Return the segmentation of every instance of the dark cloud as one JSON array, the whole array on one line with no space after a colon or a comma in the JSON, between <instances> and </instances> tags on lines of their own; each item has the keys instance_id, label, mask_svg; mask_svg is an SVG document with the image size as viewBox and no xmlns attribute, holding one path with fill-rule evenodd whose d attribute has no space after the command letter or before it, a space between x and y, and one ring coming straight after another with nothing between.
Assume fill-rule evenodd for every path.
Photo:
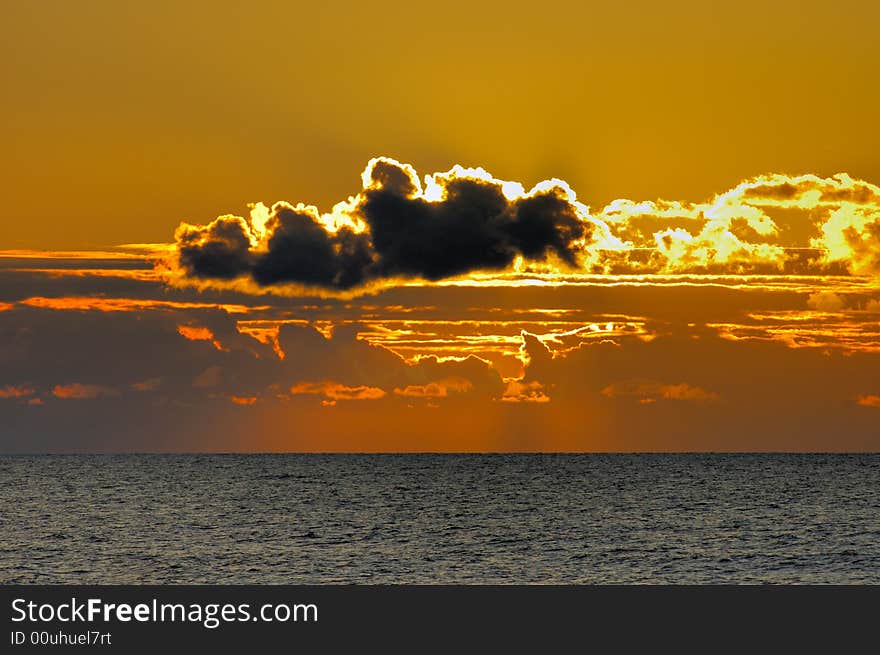
<instances>
[{"instance_id":1,"label":"dark cloud","mask_svg":"<svg viewBox=\"0 0 880 655\"><path fill-rule=\"evenodd\" d=\"M274 212L267 226L268 236L266 252L253 259L252 276L257 283L263 286L287 282L294 282L312 286L341 289L351 288L364 282L375 256L371 249L368 235L354 232L351 228L344 226L335 232L328 232L313 215L280 203L274 207ZM244 254L242 261L246 269L249 253Z\"/></svg>"},{"instance_id":2,"label":"dark cloud","mask_svg":"<svg viewBox=\"0 0 880 655\"><path fill-rule=\"evenodd\" d=\"M310 326L287 324L280 328L278 338L279 345L285 353L285 358L279 365L277 383L282 386L292 382L306 382L331 381L351 387L367 386L381 388L390 393L394 388L405 388L412 385L424 385L444 379L459 378L469 381L469 392L488 399L501 395L503 388L500 374L487 362L474 356L442 361L434 357L425 357L411 363L406 362L398 355L384 347L371 344L358 336L360 325L338 326L328 338Z\"/></svg>"},{"instance_id":3,"label":"dark cloud","mask_svg":"<svg viewBox=\"0 0 880 655\"><path fill-rule=\"evenodd\" d=\"M510 199L504 192L502 182L477 176L457 175L436 178L443 191L441 199L426 199L412 168L387 160L375 160L365 174L365 188L344 212L343 222L350 222L329 230L313 208L276 203L265 226L265 233L240 217L221 217L206 226L181 225L176 234L178 264L188 276L199 279L228 280L246 275L262 287L290 283L332 290L343 290L394 277L438 280L480 270L501 270L510 267L518 256L530 261L543 261L552 256L574 268L583 241L590 238L593 226L570 201L564 189L554 187Z\"/></svg>"},{"instance_id":4,"label":"dark cloud","mask_svg":"<svg viewBox=\"0 0 880 655\"><path fill-rule=\"evenodd\" d=\"M552 421L553 411L575 425L583 421L588 448L613 450L804 450L808 451L877 450L876 417L859 411L858 396L877 386L873 381L880 352L845 353L818 348L793 348L779 341L734 341L720 337L716 330L707 327L678 325L673 332L648 341L630 337L588 343L567 353L551 357L544 345L532 335L524 334L524 348L530 359L523 382L542 385L550 397L541 420ZM530 428L541 429L539 419Z\"/></svg>"},{"instance_id":5,"label":"dark cloud","mask_svg":"<svg viewBox=\"0 0 880 655\"><path fill-rule=\"evenodd\" d=\"M850 202L858 204L862 204L877 203L878 197L873 188L863 184L851 188L839 189L824 189L819 199L823 202L830 202L834 203L843 202Z\"/></svg>"},{"instance_id":6,"label":"dark cloud","mask_svg":"<svg viewBox=\"0 0 880 655\"><path fill-rule=\"evenodd\" d=\"M242 275L251 268L253 259L250 252L249 226L242 218L225 216L218 218L207 226L197 227L184 224L179 227L175 234L181 266L190 274L199 277L205 277L228 280Z\"/></svg>"},{"instance_id":7,"label":"dark cloud","mask_svg":"<svg viewBox=\"0 0 880 655\"><path fill-rule=\"evenodd\" d=\"M370 189L365 192L360 210L369 227L374 247L378 255L377 269L381 277L411 276L437 280L477 270L500 270L509 267L518 255L530 260L544 260L551 253L571 266L575 265L574 241L584 237L588 229L569 202L555 191L509 201L498 184L465 178L454 179L447 184L445 198L439 202L430 202L422 198L398 193L399 186Z\"/></svg>"},{"instance_id":8,"label":"dark cloud","mask_svg":"<svg viewBox=\"0 0 880 655\"><path fill-rule=\"evenodd\" d=\"M800 185L786 181L773 184L762 184L746 188L743 195L747 198L757 198L761 199L766 198L778 200L790 200L800 195L805 189Z\"/></svg>"}]
</instances>

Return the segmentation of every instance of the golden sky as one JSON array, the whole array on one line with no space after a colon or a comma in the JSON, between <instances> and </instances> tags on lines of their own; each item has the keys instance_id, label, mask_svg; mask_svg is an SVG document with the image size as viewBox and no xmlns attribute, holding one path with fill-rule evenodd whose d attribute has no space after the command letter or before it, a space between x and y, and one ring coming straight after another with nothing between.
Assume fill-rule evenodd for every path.
<instances>
[{"instance_id":1,"label":"golden sky","mask_svg":"<svg viewBox=\"0 0 880 655\"><path fill-rule=\"evenodd\" d=\"M879 86L876 82L878 3L852 1L551 3L445 2L439 5L391 0L378 6L360 2L151 2L148 6L98 0L76 1L4 3L0 71L5 100L0 106L3 247L69 248L165 240L180 220L203 222L223 213L243 211L247 202L303 201L323 209L359 189L356 174L370 157L387 154L426 172L447 170L454 164L484 167L498 177L530 185L553 176L567 180L587 206L600 207L614 199L703 201L751 176L769 173L845 173L871 181L880 181Z\"/></svg>"},{"instance_id":2,"label":"golden sky","mask_svg":"<svg viewBox=\"0 0 880 655\"><path fill-rule=\"evenodd\" d=\"M6 3L0 67L7 102L0 104L4 201L0 216L0 452L87 451L835 451L880 449L880 134L876 3L756 2L549 3L525 9L504 2L424 4L157 2L142 6L107 2Z\"/></svg>"}]
</instances>

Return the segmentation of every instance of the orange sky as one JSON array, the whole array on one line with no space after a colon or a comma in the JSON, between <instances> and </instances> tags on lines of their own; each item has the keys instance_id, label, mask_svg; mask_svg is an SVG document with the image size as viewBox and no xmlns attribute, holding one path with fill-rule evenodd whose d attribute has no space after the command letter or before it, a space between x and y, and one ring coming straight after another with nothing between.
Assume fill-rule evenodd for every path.
<instances>
[{"instance_id":1,"label":"orange sky","mask_svg":"<svg viewBox=\"0 0 880 655\"><path fill-rule=\"evenodd\" d=\"M10 101L0 106L4 195L0 224L0 452L87 451L668 451L694 450L877 451L880 445L880 171L877 160L880 89L875 83L877 4L852 2L552 4L526 10L501 2L431 5L339 3L305 7L289 3L156 3L140 8L108 2L6 5L0 74Z\"/></svg>"},{"instance_id":2,"label":"orange sky","mask_svg":"<svg viewBox=\"0 0 880 655\"><path fill-rule=\"evenodd\" d=\"M359 189L356 175L371 156L387 154L429 173L455 165L483 166L497 176L530 185L553 176L567 180L586 204L597 208L616 198L702 201L746 178L765 173L845 173L878 182L880 91L875 83L880 6L864 1L699 2L695 1L604 3L560 2L531 6L493 0L479 3L452 1L439 6L392 0L378 7L358 2L154 2L140 7L104 0L76 3L54 1L5 3L0 14L7 29L0 45L0 73L6 101L0 107L4 201L0 211L3 247L79 248L166 240L179 221L204 222L222 213L244 211L246 202L303 201L323 209Z\"/></svg>"}]
</instances>

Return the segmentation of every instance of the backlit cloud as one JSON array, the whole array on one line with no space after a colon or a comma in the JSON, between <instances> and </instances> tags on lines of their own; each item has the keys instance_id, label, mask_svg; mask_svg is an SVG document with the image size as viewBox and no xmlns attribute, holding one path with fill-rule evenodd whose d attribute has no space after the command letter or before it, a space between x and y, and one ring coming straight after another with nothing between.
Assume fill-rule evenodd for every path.
<instances>
[{"instance_id":1,"label":"backlit cloud","mask_svg":"<svg viewBox=\"0 0 880 655\"><path fill-rule=\"evenodd\" d=\"M395 388L394 393L399 396L410 397L435 398L446 398L452 393L463 393L473 390L473 385L471 381L462 377L455 376L444 379L430 382L426 384L412 385L408 385L403 388Z\"/></svg>"},{"instance_id":2,"label":"backlit cloud","mask_svg":"<svg viewBox=\"0 0 880 655\"><path fill-rule=\"evenodd\" d=\"M349 386L336 382L324 381L322 382L302 382L291 387L289 391L291 395L298 395L302 394L323 396L326 400L334 402L341 400L377 400L386 396L386 392L381 388L364 385L354 386Z\"/></svg>"},{"instance_id":3,"label":"backlit cloud","mask_svg":"<svg viewBox=\"0 0 880 655\"><path fill-rule=\"evenodd\" d=\"M534 403L543 403L550 402L551 398L545 391L544 387L539 381L532 381L526 382L520 379L514 379L509 381L503 395L500 399L503 402L508 402L519 403L523 402Z\"/></svg>"},{"instance_id":4,"label":"backlit cloud","mask_svg":"<svg viewBox=\"0 0 880 655\"><path fill-rule=\"evenodd\" d=\"M219 350L224 349L220 341L216 339L212 331L208 328L203 326L189 325L180 325L177 329L180 334L185 338L192 341L207 341L211 342L213 346Z\"/></svg>"},{"instance_id":5,"label":"backlit cloud","mask_svg":"<svg viewBox=\"0 0 880 655\"><path fill-rule=\"evenodd\" d=\"M820 311L829 312L839 311L845 307L845 300L836 293L832 291L821 291L809 295L807 303L810 308Z\"/></svg>"},{"instance_id":6,"label":"backlit cloud","mask_svg":"<svg viewBox=\"0 0 880 655\"><path fill-rule=\"evenodd\" d=\"M261 287L287 284L341 291L394 279L438 280L478 271L511 269L517 261L546 263L574 269L580 267L588 244L613 244L605 226L592 218L565 183L555 179L537 185L528 192L520 185L496 179L483 170L457 167L448 172L427 176L422 184L412 167L387 158L371 159L362 177L363 189L355 196L335 206L329 214L321 214L316 207L278 202L270 208L257 203L248 217L222 216L205 226L182 224L176 232L177 257L171 266L189 279L222 281L245 278Z\"/></svg>"},{"instance_id":7,"label":"backlit cloud","mask_svg":"<svg viewBox=\"0 0 880 655\"><path fill-rule=\"evenodd\" d=\"M363 174L361 191L324 213L311 205L283 203L253 205L248 217L225 215L206 225L181 224L176 233L176 250L163 264L165 277L171 284L235 288L240 290L285 289L290 293L352 293L412 280L435 282L467 276L519 273L564 275L609 274L840 274L874 276L880 274L880 187L839 174L832 177L764 175L742 183L704 203L617 200L593 213L564 181L552 178L526 190L523 184L497 179L482 169L460 167L419 178L412 166L385 157L370 160Z\"/></svg>"}]
</instances>

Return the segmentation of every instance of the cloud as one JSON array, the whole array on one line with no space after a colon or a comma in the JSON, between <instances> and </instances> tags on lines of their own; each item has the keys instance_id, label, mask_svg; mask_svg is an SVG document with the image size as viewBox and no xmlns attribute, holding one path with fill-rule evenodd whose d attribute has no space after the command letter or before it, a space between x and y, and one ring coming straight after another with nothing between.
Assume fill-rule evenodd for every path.
<instances>
[{"instance_id":1,"label":"cloud","mask_svg":"<svg viewBox=\"0 0 880 655\"><path fill-rule=\"evenodd\" d=\"M322 396L329 401L350 400L377 400L386 396L386 392L381 388L364 385L354 386L349 386L336 382L325 381L321 382L301 382L291 387L289 391L291 395L298 395L302 394Z\"/></svg>"},{"instance_id":2,"label":"cloud","mask_svg":"<svg viewBox=\"0 0 880 655\"><path fill-rule=\"evenodd\" d=\"M178 325L178 333L185 338L192 341L209 341L218 350L224 350L224 347L209 328L203 326L189 325Z\"/></svg>"},{"instance_id":3,"label":"cloud","mask_svg":"<svg viewBox=\"0 0 880 655\"><path fill-rule=\"evenodd\" d=\"M131 388L136 391L141 392L145 392L154 391L160 387L162 382L162 378L158 377L132 383Z\"/></svg>"},{"instance_id":4,"label":"cloud","mask_svg":"<svg viewBox=\"0 0 880 655\"><path fill-rule=\"evenodd\" d=\"M819 311L828 312L835 312L844 308L846 304L844 299L832 291L821 291L810 294L807 301L808 307Z\"/></svg>"},{"instance_id":5,"label":"cloud","mask_svg":"<svg viewBox=\"0 0 880 655\"><path fill-rule=\"evenodd\" d=\"M416 278L435 281L478 271L508 270L518 260L529 262L553 262L572 269L581 265L586 244L594 242L602 226L592 218L565 183L555 180L539 184L527 193L520 185L497 180L481 169L456 168L426 177L424 188L412 167L388 158L371 159L362 177L363 187L358 195L336 206L330 214L321 215L315 207L278 202L270 208L255 204L248 219L225 215L204 226L182 224L175 233L177 252L171 268L186 279L223 281L246 278L260 287L291 284L312 288L341 291L398 278Z\"/></svg>"},{"instance_id":6,"label":"cloud","mask_svg":"<svg viewBox=\"0 0 880 655\"><path fill-rule=\"evenodd\" d=\"M64 385L56 385L52 390L52 394L56 397L62 399L94 399L104 397L115 397L120 395L118 390L104 386L91 384L72 383Z\"/></svg>"},{"instance_id":7,"label":"cloud","mask_svg":"<svg viewBox=\"0 0 880 655\"><path fill-rule=\"evenodd\" d=\"M787 176L778 174L761 176L737 187L742 197L759 205L776 205L790 207L805 207L810 208L821 205L834 205L844 202L856 204L874 204L880 202L880 190L877 186L854 179L845 174L837 174L830 178L824 178L814 175Z\"/></svg>"},{"instance_id":8,"label":"cloud","mask_svg":"<svg viewBox=\"0 0 880 655\"><path fill-rule=\"evenodd\" d=\"M867 407L880 408L880 395L859 395L856 400L857 404L861 406Z\"/></svg>"},{"instance_id":9,"label":"cloud","mask_svg":"<svg viewBox=\"0 0 880 655\"><path fill-rule=\"evenodd\" d=\"M376 258L367 233L354 231L349 225L343 225L334 231L328 229L321 221L316 209L312 207L293 207L285 203L277 203L272 209L272 213L266 225L264 252L253 253L252 278L261 286L269 286L281 283L297 283L314 287L337 289L347 289L362 284L375 275L372 271Z\"/></svg>"},{"instance_id":10,"label":"cloud","mask_svg":"<svg viewBox=\"0 0 880 655\"><path fill-rule=\"evenodd\" d=\"M85 297L74 296L49 297L35 296L21 300L20 305L64 311L72 310L79 311L127 312L136 312L153 309L220 309L229 313L247 313L249 308L243 305L225 304L212 304L200 302L181 302L147 299L125 298Z\"/></svg>"},{"instance_id":11,"label":"cloud","mask_svg":"<svg viewBox=\"0 0 880 655\"><path fill-rule=\"evenodd\" d=\"M822 236L813 240L813 245L824 248L824 260L830 262L845 261L853 274L880 276L880 204L873 206L862 206L847 204L832 212L828 219L821 227Z\"/></svg>"},{"instance_id":12,"label":"cloud","mask_svg":"<svg viewBox=\"0 0 880 655\"><path fill-rule=\"evenodd\" d=\"M877 275L880 271L880 187L841 173L828 178L811 175L770 174L747 180L704 203L665 201L635 202L623 199L611 203L594 217L608 225L613 235L624 240L630 247L606 257L606 272L726 273L799 274L849 273L855 275Z\"/></svg>"},{"instance_id":13,"label":"cloud","mask_svg":"<svg viewBox=\"0 0 880 655\"><path fill-rule=\"evenodd\" d=\"M404 392L411 397L420 392L442 394L436 398L448 398L466 395L476 398L492 398L500 395L503 387L500 376L490 363L478 357L472 356L441 359L435 356L423 356L409 362L385 347L374 345L359 336L362 325L341 325L324 335L314 327L295 324L284 324L279 329L277 341L285 356L278 364L276 381L286 388L292 383L330 380L348 387L375 387L392 396L402 397L402 393L394 393L395 388Z\"/></svg>"},{"instance_id":14,"label":"cloud","mask_svg":"<svg viewBox=\"0 0 880 655\"><path fill-rule=\"evenodd\" d=\"M249 396L253 385L260 384L271 366L262 365L261 356L269 363L275 359L270 347L237 332L235 319L223 310L196 308L182 310L162 308L139 312L105 312L99 309L67 311L19 305L14 311L0 314L0 385L29 386L48 394L55 386L64 387L72 383L139 392L155 391L181 398L193 392L192 381L213 366L230 372L229 380L237 385L236 391ZM225 348L222 353L211 343L202 340L192 341L181 336L178 325L204 325Z\"/></svg>"},{"instance_id":15,"label":"cloud","mask_svg":"<svg viewBox=\"0 0 880 655\"><path fill-rule=\"evenodd\" d=\"M194 378L192 384L196 388L208 388L217 387L220 383L223 372L220 366L215 365L207 368Z\"/></svg>"},{"instance_id":16,"label":"cloud","mask_svg":"<svg viewBox=\"0 0 880 655\"><path fill-rule=\"evenodd\" d=\"M0 388L0 399L11 399L22 398L33 395L35 392L35 388L28 386L21 386L7 385Z\"/></svg>"},{"instance_id":17,"label":"cloud","mask_svg":"<svg viewBox=\"0 0 880 655\"><path fill-rule=\"evenodd\" d=\"M550 398L545 391L544 387L540 382L536 381L524 382L523 380L515 379L509 381L500 400L504 402L520 403L524 402L533 403L543 403L550 402Z\"/></svg>"},{"instance_id":18,"label":"cloud","mask_svg":"<svg viewBox=\"0 0 880 655\"><path fill-rule=\"evenodd\" d=\"M245 273L250 269L252 257L250 252L251 242L249 225L244 219L232 216L221 216L206 226L194 226L182 224L174 234L181 264L193 275L220 279L232 279Z\"/></svg>"},{"instance_id":19,"label":"cloud","mask_svg":"<svg viewBox=\"0 0 880 655\"><path fill-rule=\"evenodd\" d=\"M626 286L493 289L442 287L389 289L367 302L283 300L270 310L261 305L245 316L218 308L225 296L211 292L202 303L186 307L150 305L139 311L103 311L103 307L61 309L23 304L0 314L0 387L34 388L34 395L0 402L0 439L5 449L28 452L63 450L362 450L377 449L500 450L877 449L876 413L856 404L857 397L873 389L880 353L791 346L779 340L731 339L705 322L738 322L803 338L813 329L826 330L830 339L861 339L866 345L877 342L875 315L857 311L828 317L806 310L805 299L820 288L771 291L684 286ZM459 344L472 342L483 348L502 348L528 362L502 379L497 368ZM51 390L75 383L119 392L90 400L58 399ZM238 331L239 321L276 330L281 360L270 346ZM873 287L830 286L853 307L862 307L876 294ZM399 330L408 358L370 341L385 328ZM190 340L179 333L179 325L206 328L225 348L218 351L208 339ZM845 325L852 319L873 327L873 333L856 333ZM391 306L418 307L423 310L399 314ZM28 407L28 400L43 400L41 407ZM634 411L643 401L652 411ZM209 386L192 386L199 376ZM640 329L621 329L630 322Z\"/></svg>"},{"instance_id":20,"label":"cloud","mask_svg":"<svg viewBox=\"0 0 880 655\"><path fill-rule=\"evenodd\" d=\"M536 191L511 200L505 195L503 183L461 172L446 176L435 176L433 183L440 187L440 199L431 202L418 192L417 178L405 187L384 185L380 182L364 191L359 210L368 226L374 247L378 255L377 266L382 277L418 277L430 280L438 280L480 270L503 270L509 268L518 256L530 261L543 261L552 255L572 268L578 264L579 243L591 238L593 226L571 202L566 189L557 186Z\"/></svg>"},{"instance_id":21,"label":"cloud","mask_svg":"<svg viewBox=\"0 0 880 655\"><path fill-rule=\"evenodd\" d=\"M394 393L399 396L410 397L435 398L447 398L451 393L464 393L473 390L474 386L471 381L462 377L455 376L431 382L426 384L414 385L408 385L403 388L395 388Z\"/></svg>"},{"instance_id":22,"label":"cloud","mask_svg":"<svg viewBox=\"0 0 880 655\"><path fill-rule=\"evenodd\" d=\"M290 293L354 294L412 279L434 282L467 275L524 272L532 274L804 274L847 273L857 275L880 275L880 187L840 174L825 179L814 175L766 175L747 180L705 202L617 200L592 213L563 180L542 181L527 192L521 184L494 178L483 169L455 166L449 172L427 175L422 183L412 166L382 157L371 160L363 173L361 191L324 213L309 205L279 202L269 207L257 202L246 217L224 215L205 225L182 224L176 232L175 250L162 266L166 280L173 285L233 288L248 292L286 289Z\"/></svg>"},{"instance_id":23,"label":"cloud","mask_svg":"<svg viewBox=\"0 0 880 655\"><path fill-rule=\"evenodd\" d=\"M626 397L637 397L641 403L645 404L655 402L659 400L669 400L703 402L717 400L720 396L716 393L699 387L684 383L668 384L647 380L632 380L613 383L600 390L602 395L609 398Z\"/></svg>"},{"instance_id":24,"label":"cloud","mask_svg":"<svg viewBox=\"0 0 880 655\"><path fill-rule=\"evenodd\" d=\"M180 325L178 328L178 332L185 338L191 340L213 340L214 336L210 329L204 327Z\"/></svg>"}]
</instances>

